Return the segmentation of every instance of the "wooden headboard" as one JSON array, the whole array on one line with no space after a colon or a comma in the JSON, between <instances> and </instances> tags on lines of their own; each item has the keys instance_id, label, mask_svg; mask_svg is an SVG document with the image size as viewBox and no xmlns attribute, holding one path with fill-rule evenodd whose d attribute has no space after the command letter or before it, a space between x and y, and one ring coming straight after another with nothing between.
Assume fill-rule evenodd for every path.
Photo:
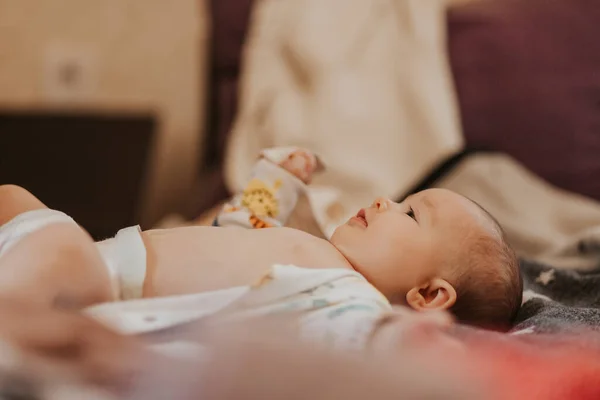
<instances>
[{"instance_id":1,"label":"wooden headboard","mask_svg":"<svg viewBox=\"0 0 600 400\"><path fill-rule=\"evenodd\" d=\"M97 240L113 235L118 229L139 223L141 198L146 182L146 173L153 142L156 122L152 114L113 114L86 112L73 113L49 111L0 111L0 184L8 183L21 185L36 195L48 206L68 213Z\"/></svg>"}]
</instances>

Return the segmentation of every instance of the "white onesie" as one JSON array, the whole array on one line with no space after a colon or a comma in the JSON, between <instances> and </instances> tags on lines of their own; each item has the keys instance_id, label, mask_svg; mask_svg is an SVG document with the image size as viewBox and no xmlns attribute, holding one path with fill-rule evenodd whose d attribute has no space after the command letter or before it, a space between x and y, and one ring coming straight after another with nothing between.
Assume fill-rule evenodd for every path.
<instances>
[{"instance_id":1,"label":"white onesie","mask_svg":"<svg viewBox=\"0 0 600 400\"><path fill-rule=\"evenodd\" d=\"M297 314L297 326L301 337L335 348L360 350L365 347L377 321L391 312L391 305L384 296L355 271L347 269L316 269L302 268L290 265L274 265L256 285L185 295L107 303L88 308L86 313L115 330L128 334L138 334L156 331L186 323L198 321L206 317L223 315L226 320L242 320L261 316L280 315L293 312Z\"/></svg>"}]
</instances>

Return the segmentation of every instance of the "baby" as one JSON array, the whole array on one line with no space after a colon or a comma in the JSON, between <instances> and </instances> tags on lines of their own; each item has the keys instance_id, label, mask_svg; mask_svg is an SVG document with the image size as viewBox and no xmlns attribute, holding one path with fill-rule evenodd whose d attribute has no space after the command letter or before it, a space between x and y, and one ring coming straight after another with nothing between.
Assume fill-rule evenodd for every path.
<instances>
[{"instance_id":1,"label":"baby","mask_svg":"<svg viewBox=\"0 0 600 400\"><path fill-rule=\"evenodd\" d=\"M246 316L291 311L310 311L306 325L321 327L337 317L365 311L372 326L384 321L391 304L404 305L418 311L448 310L461 322L492 328L504 328L510 325L521 303L522 285L515 255L506 243L499 225L486 211L468 199L446 190L433 189L414 194L398 204L383 198L376 199L370 207L362 209L336 230L329 242L301 231L282 227L320 163L310 152L300 149L280 148L265 151L254 169L246 190L235 197L215 220L214 227L190 227L142 232L136 227L123 229L113 238L97 244L104 268L90 267L78 262L79 270L68 266L71 261L56 262L39 273L41 285L59 290L31 290L53 304L59 299L84 307L101 304L88 310L98 318L118 325L124 321L123 313L137 313L140 320L153 326L143 328L129 324L118 326L124 332L143 332L191 321L216 312L235 313ZM0 259L14 247L14 253L26 258L36 255L25 244L28 236L52 223L74 223L67 215L47 208L24 189L7 185L0 190L0 251ZM37 274L30 270L22 272L13 261L14 269L5 273L15 289ZM362 330L363 339L370 334L360 318L349 318L337 325L336 331ZM143 299L130 302L105 303L116 300ZM87 282L70 287L64 282ZM323 337L331 337L331 330L323 330ZM221 228L217 226L236 226L249 229ZM73 256L63 252L62 257Z\"/></svg>"}]
</instances>

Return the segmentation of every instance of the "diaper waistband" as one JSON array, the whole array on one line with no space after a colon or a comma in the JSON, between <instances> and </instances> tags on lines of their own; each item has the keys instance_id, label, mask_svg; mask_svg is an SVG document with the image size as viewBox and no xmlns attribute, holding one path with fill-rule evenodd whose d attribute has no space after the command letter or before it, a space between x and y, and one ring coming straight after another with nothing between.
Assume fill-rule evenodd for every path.
<instances>
[{"instance_id":1,"label":"diaper waistband","mask_svg":"<svg viewBox=\"0 0 600 400\"><path fill-rule=\"evenodd\" d=\"M124 300L137 299L142 297L143 285L146 273L146 249L141 234L141 230L139 226L134 226L122 229L113 238L97 243L97 247L110 273L113 289L113 295L116 300Z\"/></svg>"}]
</instances>

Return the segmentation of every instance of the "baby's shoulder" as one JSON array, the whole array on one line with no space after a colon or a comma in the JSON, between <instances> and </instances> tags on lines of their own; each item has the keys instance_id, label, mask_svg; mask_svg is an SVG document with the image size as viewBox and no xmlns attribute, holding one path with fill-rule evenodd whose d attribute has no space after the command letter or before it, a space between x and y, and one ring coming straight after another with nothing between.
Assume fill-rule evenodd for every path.
<instances>
[{"instance_id":1,"label":"baby's shoulder","mask_svg":"<svg viewBox=\"0 0 600 400\"><path fill-rule=\"evenodd\" d=\"M298 240L313 240L324 241L324 240L313 235L298 229L287 227L282 227L278 228L274 228L270 229L272 233L277 234Z\"/></svg>"},{"instance_id":2,"label":"baby's shoulder","mask_svg":"<svg viewBox=\"0 0 600 400\"><path fill-rule=\"evenodd\" d=\"M301 254L314 260L314 266L321 268L334 268L342 265L347 268L348 262L335 247L328 240L320 238L305 232L291 228L284 228L287 230L286 235L289 235L290 243L292 247L291 251Z\"/></svg>"},{"instance_id":3,"label":"baby's shoulder","mask_svg":"<svg viewBox=\"0 0 600 400\"><path fill-rule=\"evenodd\" d=\"M310 268L347 268L349 264L337 249L328 241L297 229L289 228L270 228L261 230L260 234L263 235L267 246L273 251L285 253L283 259L292 264Z\"/></svg>"},{"instance_id":4,"label":"baby's shoulder","mask_svg":"<svg viewBox=\"0 0 600 400\"><path fill-rule=\"evenodd\" d=\"M253 233L260 235L272 243L285 243L293 247L311 247L316 248L321 247L325 248L333 246L328 241L297 229L285 227L278 228L270 228L253 231Z\"/></svg>"}]
</instances>

